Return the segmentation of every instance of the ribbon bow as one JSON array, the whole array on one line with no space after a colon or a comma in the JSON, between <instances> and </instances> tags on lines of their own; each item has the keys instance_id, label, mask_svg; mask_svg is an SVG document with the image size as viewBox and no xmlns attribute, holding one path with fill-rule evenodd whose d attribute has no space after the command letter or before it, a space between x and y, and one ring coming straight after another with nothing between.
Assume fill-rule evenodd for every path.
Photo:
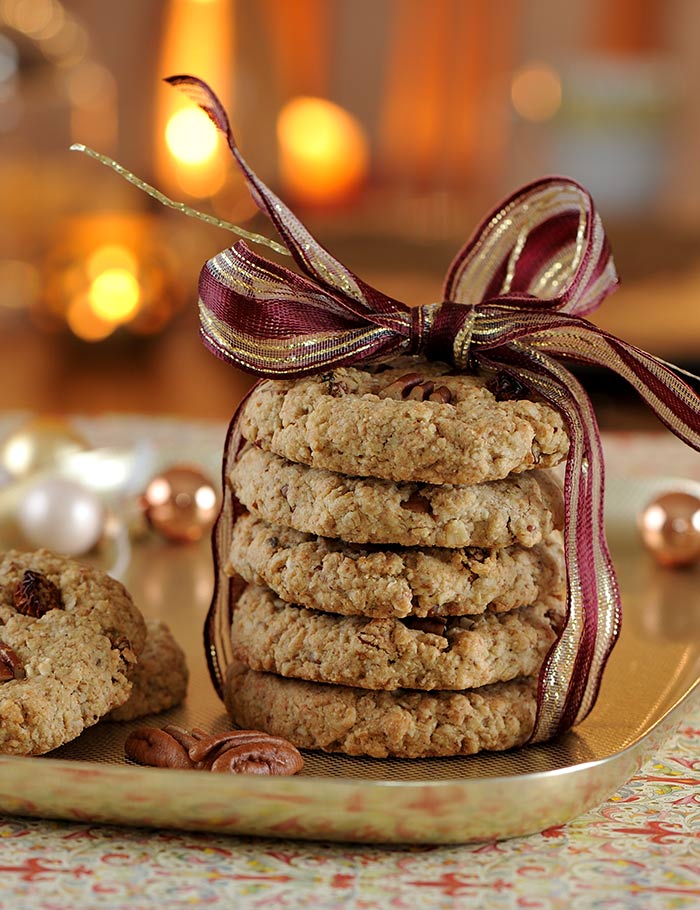
<instances>
[{"instance_id":1,"label":"ribbon bow","mask_svg":"<svg viewBox=\"0 0 700 910\"><path fill-rule=\"evenodd\" d=\"M236 146L225 110L208 85L192 76L168 78L202 108L226 138L258 206L269 217L303 276L254 254L242 241L206 262L199 281L201 334L208 349L234 366L264 377L295 377L404 353L417 353L454 364L460 370L485 368L505 373L558 408L566 422L571 444L565 472L565 553L568 583L568 606L565 627L547 657L540 675L537 716L531 741L543 741L583 719L594 704L604 666L620 629L620 596L603 529L604 470L600 439L593 409L584 389L560 361L609 367L630 382L672 432L696 449L700 449L700 398L674 371L672 366L594 326L585 318L617 285L617 275L602 225L587 191L569 178L544 178L516 192L485 219L449 268L441 303L411 308L368 285L333 257L247 165ZM230 593L220 579L212 608L214 618L224 610L221 638L229 634ZM224 506L215 538L225 557L229 510ZM216 648L210 641L209 658L214 683L221 692L222 675ZM236 421L234 417L227 452L233 453Z\"/></svg>"}]
</instances>

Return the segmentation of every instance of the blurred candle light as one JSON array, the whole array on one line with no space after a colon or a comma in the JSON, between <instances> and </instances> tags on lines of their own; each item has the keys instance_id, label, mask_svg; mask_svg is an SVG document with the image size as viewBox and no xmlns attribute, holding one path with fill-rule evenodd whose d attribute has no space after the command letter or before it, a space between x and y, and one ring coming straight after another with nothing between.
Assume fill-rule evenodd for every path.
<instances>
[{"instance_id":1,"label":"blurred candle light","mask_svg":"<svg viewBox=\"0 0 700 910\"><path fill-rule=\"evenodd\" d=\"M219 141L214 128L207 116L169 86L161 85L156 98L155 141L157 185L167 192L185 193L194 198L212 197L224 184L230 161L223 143ZM163 17L162 39L158 70L164 73L193 72L213 85L226 104L235 69L232 65L235 26L232 0L168 0Z\"/></svg>"},{"instance_id":2,"label":"blurred candle light","mask_svg":"<svg viewBox=\"0 0 700 910\"><path fill-rule=\"evenodd\" d=\"M107 321L119 324L131 318L138 307L140 295L140 290L137 278L133 273L123 268L110 268L102 272L93 280L89 293L90 303L96 314Z\"/></svg>"},{"instance_id":3,"label":"blurred candle light","mask_svg":"<svg viewBox=\"0 0 700 910\"><path fill-rule=\"evenodd\" d=\"M198 108L184 108L173 113L168 121L165 132L166 143L173 156L180 162L189 165L203 164L211 160L216 153L217 147L217 137L216 130L206 114Z\"/></svg>"},{"instance_id":4,"label":"blurred candle light","mask_svg":"<svg viewBox=\"0 0 700 910\"><path fill-rule=\"evenodd\" d=\"M41 328L58 328L66 324L73 334L85 341L95 342L104 340L122 326L132 334L145 335L161 331L184 300L178 277L179 269L176 255L161 238L157 219L144 215L103 213L95 216L75 219L65 224L60 239L50 253L44 271L44 285L38 314L43 316Z\"/></svg>"},{"instance_id":5,"label":"blurred candle light","mask_svg":"<svg viewBox=\"0 0 700 910\"><path fill-rule=\"evenodd\" d=\"M514 109L523 119L533 122L544 122L555 116L561 106L562 96L561 78L555 69L546 63L531 61L518 69L513 76L511 87L511 98Z\"/></svg>"},{"instance_id":6,"label":"blurred candle light","mask_svg":"<svg viewBox=\"0 0 700 910\"><path fill-rule=\"evenodd\" d=\"M367 139L359 122L349 113L339 106L323 98L299 97L287 103L280 112L277 123L280 158L280 175L286 190L303 202L314 204L332 204L345 200L360 187L367 174L369 158Z\"/></svg>"}]
</instances>

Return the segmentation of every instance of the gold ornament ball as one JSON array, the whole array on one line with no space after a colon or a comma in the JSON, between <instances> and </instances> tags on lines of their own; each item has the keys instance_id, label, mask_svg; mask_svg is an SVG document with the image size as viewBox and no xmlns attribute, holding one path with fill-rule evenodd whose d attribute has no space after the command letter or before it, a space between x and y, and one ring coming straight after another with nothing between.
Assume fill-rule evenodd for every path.
<instances>
[{"instance_id":1,"label":"gold ornament ball","mask_svg":"<svg viewBox=\"0 0 700 910\"><path fill-rule=\"evenodd\" d=\"M660 495L654 499L645 507L640 516L639 524L643 542L660 566L671 568L687 567L700 560L700 497L686 492L669 492Z\"/></svg>"},{"instance_id":2,"label":"gold ornament ball","mask_svg":"<svg viewBox=\"0 0 700 910\"><path fill-rule=\"evenodd\" d=\"M202 538L211 527L217 514L218 502L216 491L210 481L200 469L187 465L175 465L163 471L151 479L141 499L144 514L150 526L170 541L180 543L194 542Z\"/></svg>"},{"instance_id":3,"label":"gold ornament ball","mask_svg":"<svg viewBox=\"0 0 700 910\"><path fill-rule=\"evenodd\" d=\"M30 419L13 431L0 445L0 465L14 478L28 477L40 471L56 467L61 460L73 454L91 449L86 440L66 421L61 418L43 416Z\"/></svg>"}]
</instances>

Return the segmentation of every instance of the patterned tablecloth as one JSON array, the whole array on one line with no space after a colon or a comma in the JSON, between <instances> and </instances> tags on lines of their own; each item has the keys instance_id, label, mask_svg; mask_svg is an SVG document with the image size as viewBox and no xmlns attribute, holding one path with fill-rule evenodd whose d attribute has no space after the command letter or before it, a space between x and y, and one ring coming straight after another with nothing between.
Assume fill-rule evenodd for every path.
<instances>
[{"instance_id":1,"label":"patterned tablecloth","mask_svg":"<svg viewBox=\"0 0 700 910\"><path fill-rule=\"evenodd\" d=\"M700 703L698 699L682 726L640 772L603 805L564 826L510 841L469 846L392 848L267 840L7 818L0 819L0 908L62 910L81 908L221 907L262 908L354 908L358 910L469 907L575 910L579 908L661 910L700 907ZM667 437L620 436L606 441L609 474L666 473L700 479L700 458ZM223 427L199 427L199 459L215 458ZM119 435L120 420L99 428L100 443L111 442ZM158 425L159 440L168 434L171 424Z\"/></svg>"}]
</instances>

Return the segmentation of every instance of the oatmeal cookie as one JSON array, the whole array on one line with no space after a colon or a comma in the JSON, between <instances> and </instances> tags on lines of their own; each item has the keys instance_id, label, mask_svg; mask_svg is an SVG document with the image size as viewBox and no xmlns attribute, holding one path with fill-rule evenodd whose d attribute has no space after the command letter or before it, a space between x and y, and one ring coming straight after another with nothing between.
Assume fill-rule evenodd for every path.
<instances>
[{"instance_id":1,"label":"oatmeal cookie","mask_svg":"<svg viewBox=\"0 0 700 910\"><path fill-rule=\"evenodd\" d=\"M247 581L271 588L282 600L325 612L381 618L418 616L479 614L484 611L502 612L533 603L546 594L560 594L566 589L563 544L560 532L554 532L540 544L530 549L515 546L501 549L457 548L409 548L374 545L363 546L270 525L247 513L238 519L234 527L229 558L225 568L228 574L237 573Z\"/></svg>"},{"instance_id":2,"label":"oatmeal cookie","mask_svg":"<svg viewBox=\"0 0 700 910\"><path fill-rule=\"evenodd\" d=\"M256 387L242 412L240 426L243 437L263 448L292 461L351 475L377 477L399 482L416 481L437 484L472 484L501 479L529 469L556 466L568 452L568 437L560 414L545 402L527 400L527 390L499 377L456 373L450 366L405 356L392 363L362 368L336 368L333 372L294 380L266 380Z\"/></svg>"},{"instance_id":3,"label":"oatmeal cookie","mask_svg":"<svg viewBox=\"0 0 700 910\"><path fill-rule=\"evenodd\" d=\"M380 479L350 477L323 469L293 463L253 446L245 446L230 471L229 479L237 496L250 512L272 524L355 543L391 543L409 546L467 547L497 548L518 544L528 547L538 544L556 528L561 528L563 519L563 496L560 484L552 472L544 470L522 474L503 480L469 486L414 484L399 484Z\"/></svg>"},{"instance_id":4,"label":"oatmeal cookie","mask_svg":"<svg viewBox=\"0 0 700 910\"><path fill-rule=\"evenodd\" d=\"M252 669L273 672L283 676L370 689L470 689L537 673L564 619L564 598L547 597L539 603L505 613L443 618L375 619L327 614L283 602L267 589L249 585L236 603L233 616L232 637L233 655Z\"/></svg>"},{"instance_id":5,"label":"oatmeal cookie","mask_svg":"<svg viewBox=\"0 0 700 910\"><path fill-rule=\"evenodd\" d=\"M120 642L126 638L131 650L138 656L143 649L146 639L146 626L143 617L123 584L99 569L53 553L45 548L34 551L23 552L14 550L0 552L0 624L4 624L18 612L14 598L14 590L27 571L40 573L60 591L62 606L67 613L78 616L90 617L113 642Z\"/></svg>"},{"instance_id":6,"label":"oatmeal cookie","mask_svg":"<svg viewBox=\"0 0 700 910\"><path fill-rule=\"evenodd\" d=\"M235 660L228 668L225 690L225 703L231 717L238 726L259 729L286 738L298 747L382 758L390 757L415 758L473 754L482 750L503 750L524 744L533 730L536 710L537 679L525 678L463 692L375 691L289 679L252 670Z\"/></svg>"},{"instance_id":7,"label":"oatmeal cookie","mask_svg":"<svg viewBox=\"0 0 700 910\"><path fill-rule=\"evenodd\" d=\"M184 651L177 642L168 626L163 621L147 620L147 637L144 650L130 675L132 690L128 700L122 705L114 709L107 715L106 720L126 721L161 712L177 705L185 698L188 681L188 670Z\"/></svg>"},{"instance_id":8,"label":"oatmeal cookie","mask_svg":"<svg viewBox=\"0 0 700 910\"><path fill-rule=\"evenodd\" d=\"M128 699L132 686L129 675L145 642L145 623L122 585L100 571L42 550L33 553L7 552L0 556L0 753L33 755L43 754L78 736L82 730Z\"/></svg>"}]
</instances>

